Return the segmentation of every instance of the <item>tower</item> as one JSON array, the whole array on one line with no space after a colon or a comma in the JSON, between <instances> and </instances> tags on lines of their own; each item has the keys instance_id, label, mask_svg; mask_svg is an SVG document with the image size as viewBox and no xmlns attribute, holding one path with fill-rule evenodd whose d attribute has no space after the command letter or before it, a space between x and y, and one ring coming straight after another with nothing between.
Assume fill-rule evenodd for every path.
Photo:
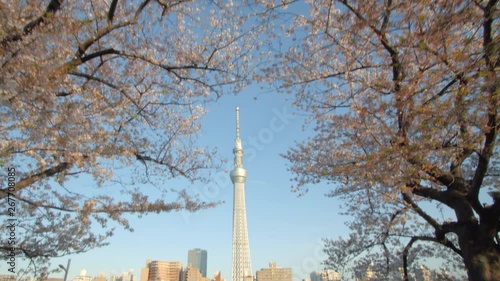
<instances>
[{"instance_id":1,"label":"tower","mask_svg":"<svg viewBox=\"0 0 500 281\"><path fill-rule=\"evenodd\" d=\"M199 270L201 274L202 277L206 277L207 273L207 252L208 251L197 248L188 251L188 265Z\"/></svg>"},{"instance_id":2,"label":"tower","mask_svg":"<svg viewBox=\"0 0 500 281\"><path fill-rule=\"evenodd\" d=\"M234 169L229 173L234 186L233 215L233 233L232 256L232 281L244 281L252 277L250 254L248 236L246 215L245 198L244 187L247 174L245 169L243 169L243 150L240 137L239 116L239 107L236 107L236 139L233 151L234 157Z\"/></svg>"}]
</instances>

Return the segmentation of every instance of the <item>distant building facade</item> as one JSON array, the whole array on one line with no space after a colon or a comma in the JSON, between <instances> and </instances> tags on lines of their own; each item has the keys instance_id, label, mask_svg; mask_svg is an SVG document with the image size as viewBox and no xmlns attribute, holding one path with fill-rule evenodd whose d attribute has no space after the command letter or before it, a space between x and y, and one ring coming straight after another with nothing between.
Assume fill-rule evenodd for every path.
<instances>
[{"instance_id":1,"label":"distant building facade","mask_svg":"<svg viewBox=\"0 0 500 281\"><path fill-rule=\"evenodd\" d=\"M256 272L256 281L292 281L292 269L290 268L279 268L277 267L275 262L270 262L269 264L269 268L264 268Z\"/></svg>"},{"instance_id":2,"label":"distant building facade","mask_svg":"<svg viewBox=\"0 0 500 281\"><path fill-rule=\"evenodd\" d=\"M64 280L63 278L49 277L43 281L64 281Z\"/></svg>"},{"instance_id":3,"label":"distant building facade","mask_svg":"<svg viewBox=\"0 0 500 281\"><path fill-rule=\"evenodd\" d=\"M87 275L87 271L86 269L82 269L80 272L80 275L79 275L72 279L74 281L92 281L92 277L88 276Z\"/></svg>"},{"instance_id":4,"label":"distant building facade","mask_svg":"<svg viewBox=\"0 0 500 281\"><path fill-rule=\"evenodd\" d=\"M135 277L133 273L133 270L129 270L128 272L125 272L122 274L111 275L108 281L135 281ZM105 281L106 281L105 277L104 280Z\"/></svg>"},{"instance_id":5,"label":"distant building facade","mask_svg":"<svg viewBox=\"0 0 500 281\"><path fill-rule=\"evenodd\" d=\"M197 268L192 267L189 263L188 265L183 271L182 277L182 281L201 281L202 278L200 270Z\"/></svg>"},{"instance_id":6,"label":"distant building facade","mask_svg":"<svg viewBox=\"0 0 500 281\"><path fill-rule=\"evenodd\" d=\"M197 248L188 251L188 267L189 265L193 268L197 268L200 272L202 277L207 277L207 251L202 249Z\"/></svg>"},{"instance_id":7,"label":"distant building facade","mask_svg":"<svg viewBox=\"0 0 500 281\"><path fill-rule=\"evenodd\" d=\"M0 275L0 281L15 281L17 280L17 276L15 275Z\"/></svg>"},{"instance_id":8,"label":"distant building facade","mask_svg":"<svg viewBox=\"0 0 500 281\"><path fill-rule=\"evenodd\" d=\"M141 270L141 274L140 281L182 281L182 262L178 261L152 261L148 260L146 263L146 267Z\"/></svg>"},{"instance_id":9,"label":"distant building facade","mask_svg":"<svg viewBox=\"0 0 500 281\"><path fill-rule=\"evenodd\" d=\"M102 273L98 274L100 275L98 276L93 277L92 281L107 281L105 273L100 272Z\"/></svg>"},{"instance_id":10,"label":"distant building facade","mask_svg":"<svg viewBox=\"0 0 500 281\"><path fill-rule=\"evenodd\" d=\"M334 270L326 270L321 272L317 272L315 271L310 273L310 280L313 281L339 281L341 280L340 273Z\"/></svg>"}]
</instances>

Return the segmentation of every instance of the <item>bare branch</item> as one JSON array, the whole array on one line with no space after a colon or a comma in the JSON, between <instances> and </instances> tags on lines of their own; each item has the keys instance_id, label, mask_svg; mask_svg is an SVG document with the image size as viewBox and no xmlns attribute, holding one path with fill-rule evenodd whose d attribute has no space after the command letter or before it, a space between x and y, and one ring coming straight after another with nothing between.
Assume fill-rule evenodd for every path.
<instances>
[{"instance_id":1,"label":"bare branch","mask_svg":"<svg viewBox=\"0 0 500 281\"><path fill-rule=\"evenodd\" d=\"M432 237L422 236L415 236L410 239L410 240L405 247L402 254L403 262L403 280L405 281L409 281L408 266L408 255L411 248L414 243L419 241L423 241L434 242L444 245L443 244ZM456 253L461 256L461 252L457 249L451 244L452 247L448 244L445 245L446 246L451 249Z\"/></svg>"},{"instance_id":2,"label":"bare branch","mask_svg":"<svg viewBox=\"0 0 500 281\"><path fill-rule=\"evenodd\" d=\"M416 204L412 198L410 193L408 192L402 191L401 193L404 201L410 206L412 210L413 210L419 215L435 229L440 229L440 224ZM434 197L431 199L440 198L440 194L439 196L438 193L433 193L428 195Z\"/></svg>"}]
</instances>

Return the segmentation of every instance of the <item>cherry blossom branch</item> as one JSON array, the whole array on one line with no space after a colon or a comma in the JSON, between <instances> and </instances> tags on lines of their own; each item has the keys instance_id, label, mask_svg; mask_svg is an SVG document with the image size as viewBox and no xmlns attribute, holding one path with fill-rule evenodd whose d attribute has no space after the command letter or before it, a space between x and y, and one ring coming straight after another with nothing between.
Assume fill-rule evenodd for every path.
<instances>
[{"instance_id":1,"label":"cherry blossom branch","mask_svg":"<svg viewBox=\"0 0 500 281\"><path fill-rule=\"evenodd\" d=\"M490 0L483 10L484 15L483 32L483 45L485 56L484 56L487 66L490 71L494 71L496 67L500 64L500 57L498 57L498 53L496 47L497 43L494 42L493 35L493 26L496 17L495 13L498 8L496 6L499 0ZM495 61L495 55L497 55L497 59Z\"/></svg>"},{"instance_id":2,"label":"cherry blossom branch","mask_svg":"<svg viewBox=\"0 0 500 281\"><path fill-rule=\"evenodd\" d=\"M198 70L220 72L224 73L228 71L222 69L216 68L208 67L208 63L204 65L198 65L194 64L171 66L173 65L167 65L156 61L143 55L136 54L118 50L112 48L108 48L82 57L79 59L78 64L82 64L93 59L108 55L114 54L125 57L137 59L141 60L150 64L161 68L171 73L181 81L186 80L192 81L200 84L212 89L213 92L218 92L213 87L213 85L210 85L198 79L192 77L188 77L180 75L176 70ZM71 70L70 74L77 75L90 79L92 77L87 74L80 73L72 71ZM70 64L74 68L76 62L74 60L65 66L68 68ZM113 84L102 80L98 82L104 83L109 86ZM60 93L59 96L65 96L67 93ZM118 89L115 85L113 88Z\"/></svg>"},{"instance_id":3,"label":"cherry blossom branch","mask_svg":"<svg viewBox=\"0 0 500 281\"><path fill-rule=\"evenodd\" d=\"M441 97L446 93L449 88L455 84L458 80L457 78L454 78L447 84L435 95L430 98L423 103L422 102L422 106L424 106L428 105L432 102Z\"/></svg>"},{"instance_id":4,"label":"cherry blossom branch","mask_svg":"<svg viewBox=\"0 0 500 281\"><path fill-rule=\"evenodd\" d=\"M450 233L448 232L458 233L457 224L454 222L449 222L441 224L436 221L415 203L411 196L408 192L402 192L403 200L408 203L415 212L432 226L435 230L435 241L440 243L448 247L460 255L461 255L461 251L457 248L446 238L445 234Z\"/></svg>"},{"instance_id":5,"label":"cherry blossom branch","mask_svg":"<svg viewBox=\"0 0 500 281\"><path fill-rule=\"evenodd\" d=\"M443 184L445 186L450 187L454 184L455 180L453 176L449 173L447 173L432 164L427 162L422 159L418 159L418 156L412 155L408 155L405 157L409 163L419 168L433 179L435 179L439 184ZM401 146L406 146L406 144L402 142Z\"/></svg>"},{"instance_id":6,"label":"cherry blossom branch","mask_svg":"<svg viewBox=\"0 0 500 281\"><path fill-rule=\"evenodd\" d=\"M178 174L190 180L194 180L192 176L189 175L191 172L201 168L203 168L203 166L196 166L190 167L186 169L180 169L177 165L173 165L170 163L166 162L162 159L157 159L146 155L136 154L136 159L143 163L147 168L146 162L150 162L164 166L166 166L169 170L173 177L174 176ZM186 159L181 159L181 161L188 160Z\"/></svg>"},{"instance_id":7,"label":"cherry blossom branch","mask_svg":"<svg viewBox=\"0 0 500 281\"><path fill-rule=\"evenodd\" d=\"M375 69L380 67L380 65L363 65L361 66L352 68L346 71L341 71L333 73L319 77L310 78L301 80L298 82L293 85L309 84L307 83L309 83L318 81L326 79L339 77L344 75L347 73L351 73L356 72L361 70L365 70L374 68ZM282 86L285 87L289 87L288 85L286 86Z\"/></svg>"},{"instance_id":8,"label":"cherry blossom branch","mask_svg":"<svg viewBox=\"0 0 500 281\"><path fill-rule=\"evenodd\" d=\"M401 193L403 199L411 208L413 210L421 217L427 222L435 229L439 229L440 228L440 224L433 218L420 208L414 201L411 196L409 192L402 191ZM434 197L438 198L437 193Z\"/></svg>"},{"instance_id":9,"label":"cherry blossom branch","mask_svg":"<svg viewBox=\"0 0 500 281\"><path fill-rule=\"evenodd\" d=\"M207 65L188 64L186 65L170 65L164 64L146 56L134 53L130 53L125 51L115 51L117 52L121 55L127 57L141 60L150 64L153 65L157 66L167 71L182 70L186 69L205 70L210 71L227 72L226 70L210 67Z\"/></svg>"},{"instance_id":10,"label":"cherry blossom branch","mask_svg":"<svg viewBox=\"0 0 500 281\"><path fill-rule=\"evenodd\" d=\"M64 0L51 0L48 5L46 9L42 15L26 24L23 29L23 33L16 33L3 39L1 42L1 45L4 45L10 42L20 41L24 36L30 34L36 27L45 22L45 19L53 15L59 11Z\"/></svg>"},{"instance_id":11,"label":"cherry blossom branch","mask_svg":"<svg viewBox=\"0 0 500 281\"><path fill-rule=\"evenodd\" d=\"M94 214L115 212L126 213L144 213L153 210L165 212L184 209L191 211L195 211L208 205L202 204L194 204L187 198L185 198L185 204L175 202L167 203L162 200L158 200L155 202L150 202L147 204L139 203L134 201L128 202L119 202L115 204L109 204L109 202L99 202L104 206L100 208L94 208L87 211L80 208L70 208L65 205L59 205L61 206L44 204L40 202L36 202L23 197L18 196L17 199L35 207L40 208L54 209L55 210L71 213L75 213L88 212L88 214Z\"/></svg>"},{"instance_id":12,"label":"cherry blossom branch","mask_svg":"<svg viewBox=\"0 0 500 281\"><path fill-rule=\"evenodd\" d=\"M433 241L433 238L429 237L421 236L415 236L410 239L410 240L405 247L403 251L402 257L403 259L403 280L405 281L409 281L408 268L408 254L411 247L415 242L420 241Z\"/></svg>"},{"instance_id":13,"label":"cherry blossom branch","mask_svg":"<svg viewBox=\"0 0 500 281\"><path fill-rule=\"evenodd\" d=\"M386 241L389 236L390 231L395 222L396 218L407 208L402 208L404 209L399 209L391 215L391 217L388 224L387 223L386 232L382 234L382 239L381 243L383 247L385 253L386 263L386 273L389 273L390 268L389 251L389 250L386 244Z\"/></svg>"},{"instance_id":14,"label":"cherry blossom branch","mask_svg":"<svg viewBox=\"0 0 500 281\"><path fill-rule=\"evenodd\" d=\"M383 20L382 25L380 29L382 33L384 33L386 32L389 21L390 16L391 12L392 0L388 0L384 11Z\"/></svg>"},{"instance_id":15,"label":"cherry blossom branch","mask_svg":"<svg viewBox=\"0 0 500 281\"><path fill-rule=\"evenodd\" d=\"M405 281L409 281L408 268L408 254L412 246L415 242L422 241L435 242L445 246L452 250L461 257L462 255L461 251L454 246L451 242L444 244L432 237L424 236L413 236L407 244L404 249L402 254L403 256L403 280Z\"/></svg>"},{"instance_id":16,"label":"cherry blossom branch","mask_svg":"<svg viewBox=\"0 0 500 281\"><path fill-rule=\"evenodd\" d=\"M78 49L73 60L70 61L63 66L63 69L70 69L84 63L80 60L82 60L85 53L88 48L98 41L103 37L107 35L113 31L121 28L136 24L140 15L144 9L151 0L146 0L139 6L135 13L133 18L129 20L113 25L109 24L104 28L97 31L93 36L89 38L78 46Z\"/></svg>"},{"instance_id":17,"label":"cherry blossom branch","mask_svg":"<svg viewBox=\"0 0 500 281\"><path fill-rule=\"evenodd\" d=\"M406 139L408 130L409 122L404 113L404 105L398 94L399 94L402 88L401 84L404 77L404 73L397 49L389 43L386 34L386 25L383 23L381 29L379 29L371 23L357 10L345 0L341 0L340 2L346 6L357 18L365 23L377 36L384 49L389 53L391 60L392 73L393 75L392 80L394 84L394 91L396 94L396 102L395 106L397 110L398 124L399 133L403 139L403 143L406 143ZM383 21L387 21L390 14L390 6L393 2L389 0L385 9Z\"/></svg>"},{"instance_id":18,"label":"cherry blossom branch","mask_svg":"<svg viewBox=\"0 0 500 281\"><path fill-rule=\"evenodd\" d=\"M70 169L73 165L72 163L62 162L62 163L36 174L33 174L27 177L22 179L16 183L15 188L15 192L19 191L27 187L36 182L55 175ZM0 200L8 196L7 188L0 191Z\"/></svg>"},{"instance_id":19,"label":"cherry blossom branch","mask_svg":"<svg viewBox=\"0 0 500 281\"><path fill-rule=\"evenodd\" d=\"M145 106L140 106L137 101L130 96L126 91L122 89L118 86L110 82L100 78L84 73L74 71L70 71L69 74L72 75L77 76L98 82L99 82L113 89L118 91L128 99L138 110L137 114L140 114L147 105ZM148 122L149 122L148 118L145 116L141 114L140 116L144 117L144 119Z\"/></svg>"},{"instance_id":20,"label":"cherry blossom branch","mask_svg":"<svg viewBox=\"0 0 500 281\"><path fill-rule=\"evenodd\" d=\"M500 56L495 63L494 60L492 26L494 22L494 10L496 7L497 0L490 0L484 9L483 38L484 58L486 62L489 78L493 81L488 81L489 85L487 86L488 102L487 128L484 137L483 149L479 154L479 158L478 162L468 195L468 199L475 208L481 210L482 207L479 201L479 191L481 188L488 169L490 160L493 154L498 133L500 129L500 123L497 119L498 111L498 94L499 84L496 69L500 60Z\"/></svg>"},{"instance_id":21,"label":"cherry blossom branch","mask_svg":"<svg viewBox=\"0 0 500 281\"><path fill-rule=\"evenodd\" d=\"M110 7L108 11L107 19L108 21L108 25L111 25L113 20L114 14L117 6L118 0L113 0L110 5Z\"/></svg>"}]
</instances>

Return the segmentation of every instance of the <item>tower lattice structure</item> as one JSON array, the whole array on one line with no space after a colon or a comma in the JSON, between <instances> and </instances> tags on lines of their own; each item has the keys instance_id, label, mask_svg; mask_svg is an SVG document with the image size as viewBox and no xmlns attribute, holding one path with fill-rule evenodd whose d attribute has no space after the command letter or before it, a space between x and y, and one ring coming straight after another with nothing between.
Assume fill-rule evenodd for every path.
<instances>
[{"instance_id":1,"label":"tower lattice structure","mask_svg":"<svg viewBox=\"0 0 500 281\"><path fill-rule=\"evenodd\" d=\"M232 256L232 281L240 281L251 280L252 275L247 225L244 188L247 175L246 171L243 167L243 149L240 137L239 116L239 107L236 107L236 139L233 151L234 157L234 169L229 173L234 186L233 215L233 233Z\"/></svg>"}]
</instances>

